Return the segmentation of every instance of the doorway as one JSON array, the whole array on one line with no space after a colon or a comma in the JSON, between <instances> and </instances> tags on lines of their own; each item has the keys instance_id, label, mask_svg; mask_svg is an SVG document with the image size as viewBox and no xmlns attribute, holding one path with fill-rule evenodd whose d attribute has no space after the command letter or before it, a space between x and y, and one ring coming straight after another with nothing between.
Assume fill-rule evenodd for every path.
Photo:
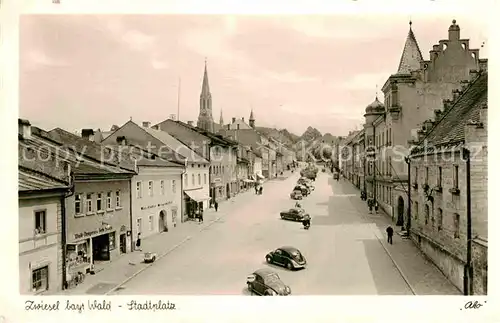
<instances>
[{"instance_id":1,"label":"doorway","mask_svg":"<svg viewBox=\"0 0 500 323\"><path fill-rule=\"evenodd\" d=\"M109 234L106 234L92 238L93 254L93 259L99 261L108 261L110 260L109 239Z\"/></svg>"},{"instance_id":2,"label":"doorway","mask_svg":"<svg viewBox=\"0 0 500 323\"><path fill-rule=\"evenodd\" d=\"M397 208L398 216L396 225L399 226L403 226L404 224L404 200L400 195L398 199Z\"/></svg>"},{"instance_id":3,"label":"doorway","mask_svg":"<svg viewBox=\"0 0 500 323\"><path fill-rule=\"evenodd\" d=\"M226 185L226 193L228 200L231 196L230 186L229 183L227 184Z\"/></svg>"},{"instance_id":4,"label":"doorway","mask_svg":"<svg viewBox=\"0 0 500 323\"><path fill-rule=\"evenodd\" d=\"M168 231L166 224L166 213L163 209L159 214L159 227L158 225L159 231L160 233Z\"/></svg>"},{"instance_id":5,"label":"doorway","mask_svg":"<svg viewBox=\"0 0 500 323\"><path fill-rule=\"evenodd\" d=\"M120 252L122 253L126 253L126 234L124 233L122 234L120 234Z\"/></svg>"}]
</instances>

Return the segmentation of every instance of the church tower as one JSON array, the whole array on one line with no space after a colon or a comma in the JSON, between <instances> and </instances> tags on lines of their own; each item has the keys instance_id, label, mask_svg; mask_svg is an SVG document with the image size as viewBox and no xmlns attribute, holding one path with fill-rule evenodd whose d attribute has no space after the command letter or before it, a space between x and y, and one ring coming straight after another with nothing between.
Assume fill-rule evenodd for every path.
<instances>
[{"instance_id":1,"label":"church tower","mask_svg":"<svg viewBox=\"0 0 500 323\"><path fill-rule=\"evenodd\" d=\"M255 129L255 121L253 111L253 109L252 109L250 114L249 123L250 127L254 129Z\"/></svg>"},{"instance_id":2,"label":"church tower","mask_svg":"<svg viewBox=\"0 0 500 323\"><path fill-rule=\"evenodd\" d=\"M210 132L214 132L214 122L212 114L212 99L209 87L208 75L207 68L207 63L205 59L205 66L202 86L202 90L200 96L200 110L197 123L197 127Z\"/></svg>"},{"instance_id":3,"label":"church tower","mask_svg":"<svg viewBox=\"0 0 500 323\"><path fill-rule=\"evenodd\" d=\"M219 123L222 128L224 126L223 113L223 112L221 108L220 114L220 118Z\"/></svg>"}]
</instances>

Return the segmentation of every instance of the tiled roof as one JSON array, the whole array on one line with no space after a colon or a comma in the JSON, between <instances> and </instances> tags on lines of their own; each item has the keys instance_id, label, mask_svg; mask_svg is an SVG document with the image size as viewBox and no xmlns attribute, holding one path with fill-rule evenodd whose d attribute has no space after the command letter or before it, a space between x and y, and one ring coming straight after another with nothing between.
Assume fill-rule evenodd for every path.
<instances>
[{"instance_id":1,"label":"tiled roof","mask_svg":"<svg viewBox=\"0 0 500 323\"><path fill-rule=\"evenodd\" d=\"M197 127L191 126L187 124L180 121L173 121L175 122L198 133L203 135L210 139L216 143L217 143L229 146L237 145L237 142L234 141L227 138L222 137L221 135L217 135L204 130Z\"/></svg>"},{"instance_id":2,"label":"tiled roof","mask_svg":"<svg viewBox=\"0 0 500 323\"><path fill-rule=\"evenodd\" d=\"M433 146L436 147L454 145L465 142L465 126L469 120L475 121L479 121L481 108L487 108L488 77L487 72L483 72L476 80L472 82L462 95L455 100L453 105L449 109L421 141L418 147L412 150L412 153L422 152L425 147Z\"/></svg>"},{"instance_id":3,"label":"tiled roof","mask_svg":"<svg viewBox=\"0 0 500 323\"><path fill-rule=\"evenodd\" d=\"M150 128L146 128L142 127L142 129L152 136L156 138L174 151L181 156L186 158L190 162L209 163L209 161L199 155L183 143L178 140L174 137L167 133L167 132Z\"/></svg>"},{"instance_id":4,"label":"tiled roof","mask_svg":"<svg viewBox=\"0 0 500 323\"><path fill-rule=\"evenodd\" d=\"M223 130L227 137L229 134L235 141L240 143L244 145L252 147L252 150L257 150L259 149L263 146L260 142L260 137L261 135L259 133L252 129L242 129L238 130Z\"/></svg>"},{"instance_id":5,"label":"tiled roof","mask_svg":"<svg viewBox=\"0 0 500 323\"><path fill-rule=\"evenodd\" d=\"M68 188L69 183L59 180L45 174L26 168L20 166L18 173L18 191L22 192L23 191L45 190L62 189Z\"/></svg>"},{"instance_id":6,"label":"tiled roof","mask_svg":"<svg viewBox=\"0 0 500 323\"><path fill-rule=\"evenodd\" d=\"M408 34L402 54L398 68L397 74L410 74L411 72L420 68L420 62L424 60L419 47L418 43L412 30L410 24L410 28Z\"/></svg>"}]
</instances>

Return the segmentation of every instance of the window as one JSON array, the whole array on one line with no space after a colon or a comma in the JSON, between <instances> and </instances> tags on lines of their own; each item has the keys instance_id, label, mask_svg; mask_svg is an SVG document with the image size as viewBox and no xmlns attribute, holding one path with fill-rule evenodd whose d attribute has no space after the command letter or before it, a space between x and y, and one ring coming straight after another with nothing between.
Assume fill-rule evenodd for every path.
<instances>
[{"instance_id":1,"label":"window","mask_svg":"<svg viewBox=\"0 0 500 323\"><path fill-rule=\"evenodd\" d=\"M107 192L107 201L106 206L108 210L112 208L112 192Z\"/></svg>"},{"instance_id":2,"label":"window","mask_svg":"<svg viewBox=\"0 0 500 323\"><path fill-rule=\"evenodd\" d=\"M425 169L425 184L428 184L429 168L427 166Z\"/></svg>"},{"instance_id":3,"label":"window","mask_svg":"<svg viewBox=\"0 0 500 323\"><path fill-rule=\"evenodd\" d=\"M142 218L138 218L137 221L136 226L137 224L137 233L142 233Z\"/></svg>"},{"instance_id":4,"label":"window","mask_svg":"<svg viewBox=\"0 0 500 323\"><path fill-rule=\"evenodd\" d=\"M154 227L153 229L153 217L151 214L149 217L149 231L153 231Z\"/></svg>"},{"instance_id":5,"label":"window","mask_svg":"<svg viewBox=\"0 0 500 323\"><path fill-rule=\"evenodd\" d=\"M136 184L136 198L142 198L142 182L138 181Z\"/></svg>"},{"instance_id":6,"label":"window","mask_svg":"<svg viewBox=\"0 0 500 323\"><path fill-rule=\"evenodd\" d=\"M184 176L184 182L186 183L184 183L187 188L188 186L188 176L186 173Z\"/></svg>"},{"instance_id":7,"label":"window","mask_svg":"<svg viewBox=\"0 0 500 323\"><path fill-rule=\"evenodd\" d=\"M108 234L109 238L109 250L114 250L116 248L116 244L115 239L116 239L115 232L112 232Z\"/></svg>"},{"instance_id":8,"label":"window","mask_svg":"<svg viewBox=\"0 0 500 323\"><path fill-rule=\"evenodd\" d=\"M443 218L443 212L441 208L438 208L437 213L437 227L438 231L442 230Z\"/></svg>"},{"instance_id":9,"label":"window","mask_svg":"<svg viewBox=\"0 0 500 323\"><path fill-rule=\"evenodd\" d=\"M96 204L97 206L97 211L102 211L103 207L102 202L102 193L98 193L97 196Z\"/></svg>"},{"instance_id":10,"label":"window","mask_svg":"<svg viewBox=\"0 0 500 323\"><path fill-rule=\"evenodd\" d=\"M165 195L165 185L164 180L161 180L160 183L161 195Z\"/></svg>"},{"instance_id":11,"label":"window","mask_svg":"<svg viewBox=\"0 0 500 323\"><path fill-rule=\"evenodd\" d=\"M176 180L172 180L172 193L175 194L176 192Z\"/></svg>"},{"instance_id":12,"label":"window","mask_svg":"<svg viewBox=\"0 0 500 323\"><path fill-rule=\"evenodd\" d=\"M192 184L194 187L195 183L195 176L196 175L192 174Z\"/></svg>"},{"instance_id":13,"label":"window","mask_svg":"<svg viewBox=\"0 0 500 323\"><path fill-rule=\"evenodd\" d=\"M40 210L42 211L35 211L34 215L35 217L35 234L45 234L46 232L46 211L44 210Z\"/></svg>"},{"instance_id":14,"label":"window","mask_svg":"<svg viewBox=\"0 0 500 323\"><path fill-rule=\"evenodd\" d=\"M427 225L429 221L430 214L429 205L425 205L425 224Z\"/></svg>"},{"instance_id":15,"label":"window","mask_svg":"<svg viewBox=\"0 0 500 323\"><path fill-rule=\"evenodd\" d=\"M44 266L46 267L39 268L32 271L32 288L33 292L39 292L48 290L48 275L49 271L48 270L48 266Z\"/></svg>"},{"instance_id":16,"label":"window","mask_svg":"<svg viewBox=\"0 0 500 323\"><path fill-rule=\"evenodd\" d=\"M198 185L201 185L201 174L198 174Z\"/></svg>"},{"instance_id":17,"label":"window","mask_svg":"<svg viewBox=\"0 0 500 323\"><path fill-rule=\"evenodd\" d=\"M438 167L437 181L437 185L438 187L442 187L442 167Z\"/></svg>"},{"instance_id":18,"label":"window","mask_svg":"<svg viewBox=\"0 0 500 323\"><path fill-rule=\"evenodd\" d=\"M206 186L207 182L207 174L204 174L204 183Z\"/></svg>"},{"instance_id":19,"label":"window","mask_svg":"<svg viewBox=\"0 0 500 323\"><path fill-rule=\"evenodd\" d=\"M222 166L222 173L223 175L225 171L225 167L223 166Z\"/></svg>"},{"instance_id":20,"label":"window","mask_svg":"<svg viewBox=\"0 0 500 323\"><path fill-rule=\"evenodd\" d=\"M87 208L87 213L91 213L93 212L92 199L92 194L87 194L86 198Z\"/></svg>"},{"instance_id":21,"label":"window","mask_svg":"<svg viewBox=\"0 0 500 323\"><path fill-rule=\"evenodd\" d=\"M459 185L458 180L459 169L458 165L454 165L453 168L453 188L459 189L458 188Z\"/></svg>"},{"instance_id":22,"label":"window","mask_svg":"<svg viewBox=\"0 0 500 323\"><path fill-rule=\"evenodd\" d=\"M82 207L81 202L82 204L82 198L81 194L75 194L75 214L78 215L82 213Z\"/></svg>"},{"instance_id":23,"label":"window","mask_svg":"<svg viewBox=\"0 0 500 323\"><path fill-rule=\"evenodd\" d=\"M154 187L153 183L154 185L153 181L149 181L148 184L148 194L149 196L153 196L154 191Z\"/></svg>"},{"instance_id":24,"label":"window","mask_svg":"<svg viewBox=\"0 0 500 323\"><path fill-rule=\"evenodd\" d=\"M418 202L414 202L415 204L414 215L415 219L418 219L418 210L419 212L418 207Z\"/></svg>"},{"instance_id":25,"label":"window","mask_svg":"<svg viewBox=\"0 0 500 323\"><path fill-rule=\"evenodd\" d=\"M116 206L117 208L121 207L120 192L121 191L116 191Z\"/></svg>"},{"instance_id":26,"label":"window","mask_svg":"<svg viewBox=\"0 0 500 323\"><path fill-rule=\"evenodd\" d=\"M454 214L454 238L459 238L460 236L460 218L459 214Z\"/></svg>"}]
</instances>

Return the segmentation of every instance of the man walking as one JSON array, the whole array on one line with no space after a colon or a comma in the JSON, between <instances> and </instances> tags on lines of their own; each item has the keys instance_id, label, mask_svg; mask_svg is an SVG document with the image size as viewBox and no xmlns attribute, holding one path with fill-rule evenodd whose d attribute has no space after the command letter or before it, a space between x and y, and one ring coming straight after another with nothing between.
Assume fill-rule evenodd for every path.
<instances>
[{"instance_id":1,"label":"man walking","mask_svg":"<svg viewBox=\"0 0 500 323\"><path fill-rule=\"evenodd\" d=\"M214 207L216 212L218 211L218 203L216 200L214 203Z\"/></svg>"},{"instance_id":2,"label":"man walking","mask_svg":"<svg viewBox=\"0 0 500 323\"><path fill-rule=\"evenodd\" d=\"M141 239L140 234L139 232L137 237L136 244L136 250L141 251L142 251L141 244Z\"/></svg>"},{"instance_id":3,"label":"man walking","mask_svg":"<svg viewBox=\"0 0 500 323\"><path fill-rule=\"evenodd\" d=\"M390 226L389 225L386 229L387 237L387 242L392 245L393 243L393 234L394 232L392 227Z\"/></svg>"}]
</instances>

